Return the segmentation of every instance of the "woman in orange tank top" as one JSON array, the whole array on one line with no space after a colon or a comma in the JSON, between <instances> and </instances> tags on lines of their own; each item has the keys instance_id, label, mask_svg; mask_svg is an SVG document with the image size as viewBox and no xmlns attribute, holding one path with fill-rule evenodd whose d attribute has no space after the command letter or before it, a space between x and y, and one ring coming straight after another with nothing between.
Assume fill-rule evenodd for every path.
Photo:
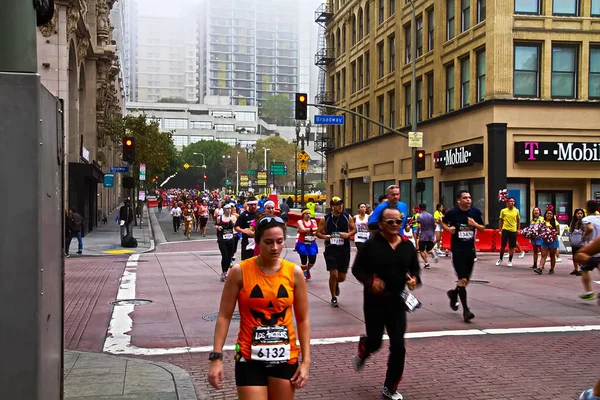
<instances>
[{"instance_id":1,"label":"woman in orange tank top","mask_svg":"<svg viewBox=\"0 0 600 400\"><path fill-rule=\"evenodd\" d=\"M218 389L224 381L222 351L237 301L240 314L240 330L236 344L235 363L235 373L238 395L240 400L289 400L294 398L295 390L305 386L308 379L310 363L310 327L308 311L308 296L304 275L300 267L279 257L285 245L285 223L280 217L268 216L258 220L254 236L256 245L260 247L260 255L243 261L231 269L224 287L215 331L213 351L209 357L211 364L208 378L211 385ZM294 327L294 314L296 319L297 333ZM302 362L298 363L301 352Z\"/></svg>"}]
</instances>

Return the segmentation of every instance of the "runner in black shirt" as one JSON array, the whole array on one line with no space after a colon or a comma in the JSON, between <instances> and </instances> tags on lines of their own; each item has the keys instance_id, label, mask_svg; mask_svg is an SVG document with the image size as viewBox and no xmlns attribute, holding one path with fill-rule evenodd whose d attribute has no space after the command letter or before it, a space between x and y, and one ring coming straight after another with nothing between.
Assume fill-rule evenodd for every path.
<instances>
[{"instance_id":1,"label":"runner in black shirt","mask_svg":"<svg viewBox=\"0 0 600 400\"><path fill-rule=\"evenodd\" d=\"M242 233L242 240L241 259L244 260L254 256L254 233L250 229L250 224L256 217L257 201L254 197L250 197L247 203L248 207L248 211L242 212L236 222L235 227L236 232ZM248 249L249 244L250 248Z\"/></svg>"},{"instance_id":2,"label":"runner in black shirt","mask_svg":"<svg viewBox=\"0 0 600 400\"><path fill-rule=\"evenodd\" d=\"M472 273L476 254L475 251L475 230L483 232L485 228L480 210L471 207L472 203L471 194L467 191L463 190L458 192L457 197L457 205L447 212L442 219L441 222L443 229L452 234L451 243L452 261L458 280L456 288L448 291L447 294L450 299L450 306L454 311L458 311L458 297L463 305L463 316L465 323L475 317L468 307L467 302L467 295L466 288Z\"/></svg>"}]
</instances>

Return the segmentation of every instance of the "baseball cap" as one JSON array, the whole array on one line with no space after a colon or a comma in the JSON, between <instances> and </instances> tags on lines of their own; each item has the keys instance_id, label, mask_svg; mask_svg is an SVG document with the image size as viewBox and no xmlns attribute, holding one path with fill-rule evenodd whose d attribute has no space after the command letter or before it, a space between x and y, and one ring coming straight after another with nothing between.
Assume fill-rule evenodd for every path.
<instances>
[{"instance_id":1,"label":"baseball cap","mask_svg":"<svg viewBox=\"0 0 600 400\"><path fill-rule=\"evenodd\" d=\"M330 205L339 205L343 204L343 200L339 197L337 196L333 196L330 201Z\"/></svg>"}]
</instances>

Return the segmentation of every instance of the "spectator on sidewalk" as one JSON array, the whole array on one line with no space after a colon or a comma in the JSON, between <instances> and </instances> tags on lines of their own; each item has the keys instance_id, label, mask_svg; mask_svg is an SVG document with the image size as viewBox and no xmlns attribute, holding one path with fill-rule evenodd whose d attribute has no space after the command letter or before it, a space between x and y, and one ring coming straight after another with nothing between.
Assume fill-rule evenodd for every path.
<instances>
[{"instance_id":1,"label":"spectator on sidewalk","mask_svg":"<svg viewBox=\"0 0 600 400\"><path fill-rule=\"evenodd\" d=\"M71 241L74 233L75 226L73 221L68 210L65 210L65 237L64 252L66 257L69 257L69 250L68 245Z\"/></svg>"},{"instance_id":2,"label":"spectator on sidewalk","mask_svg":"<svg viewBox=\"0 0 600 400\"><path fill-rule=\"evenodd\" d=\"M82 233L83 217L76 211L75 207L71 207L69 213L68 217L72 220L72 227L71 232L72 232L71 236L67 238L66 247L66 254L69 254L71 239L76 235L78 242L78 249L77 254L82 254L83 245L82 238Z\"/></svg>"},{"instance_id":3,"label":"spectator on sidewalk","mask_svg":"<svg viewBox=\"0 0 600 400\"><path fill-rule=\"evenodd\" d=\"M131 229L133 221L133 211L130 200L126 199L123 206L119 209L120 238L123 239L124 236L132 235L132 229Z\"/></svg>"}]
</instances>

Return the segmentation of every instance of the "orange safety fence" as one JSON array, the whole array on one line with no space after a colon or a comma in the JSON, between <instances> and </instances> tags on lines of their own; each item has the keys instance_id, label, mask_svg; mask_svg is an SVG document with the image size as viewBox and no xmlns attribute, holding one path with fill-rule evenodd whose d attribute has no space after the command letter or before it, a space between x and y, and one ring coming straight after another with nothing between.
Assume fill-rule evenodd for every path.
<instances>
[{"instance_id":1,"label":"orange safety fence","mask_svg":"<svg viewBox=\"0 0 600 400\"><path fill-rule=\"evenodd\" d=\"M501 231L497 229L485 229L485 232L476 232L475 244L477 251L486 252L499 252L501 245ZM528 252L533 250L530 240L519 234L517 234L517 243L521 246L522 250ZM442 238L442 245L444 249L450 249L451 237L450 233L444 231Z\"/></svg>"}]
</instances>

